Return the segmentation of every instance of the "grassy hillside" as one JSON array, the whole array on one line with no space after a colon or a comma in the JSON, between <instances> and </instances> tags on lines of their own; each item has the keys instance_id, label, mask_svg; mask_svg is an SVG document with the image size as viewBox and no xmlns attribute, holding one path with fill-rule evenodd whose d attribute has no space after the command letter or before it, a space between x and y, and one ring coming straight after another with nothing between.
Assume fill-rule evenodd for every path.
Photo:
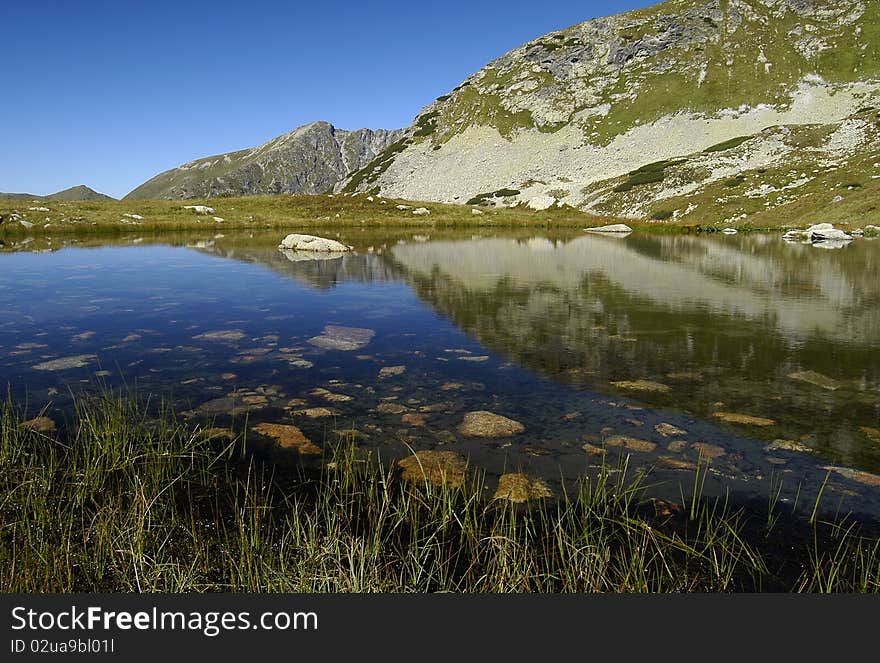
<instances>
[{"instance_id":1,"label":"grassy hillside","mask_svg":"<svg viewBox=\"0 0 880 663\"><path fill-rule=\"evenodd\" d=\"M590 212L648 220L673 214L692 223L713 224L749 216L749 222L763 224L793 217L794 209L776 210L803 198L821 204L821 190L860 181L863 189L877 174L878 119L874 110L880 106L880 0L672 0L649 8L586 22L537 38L503 55L422 110L403 139L349 179L345 189L415 199L463 203L497 191L509 191L505 205L547 195ZM865 210L851 203L816 213L843 218L840 209ZM757 188L755 195L737 195Z\"/></svg>"},{"instance_id":2,"label":"grassy hillside","mask_svg":"<svg viewBox=\"0 0 880 663\"><path fill-rule=\"evenodd\" d=\"M476 216L472 207L368 197L363 195L280 195L188 201L167 201L163 200L60 202L48 205L50 212L31 211L17 200L0 200L0 235L121 232L140 232L166 230L215 228L218 233L233 228L317 229L353 225L376 227L388 225L411 226L478 225L583 227L619 222L619 219L592 215L567 207L540 212L524 209L486 209ZM187 205L210 205L211 213L199 215ZM427 215L416 215L412 212L422 206L431 212Z\"/></svg>"}]
</instances>

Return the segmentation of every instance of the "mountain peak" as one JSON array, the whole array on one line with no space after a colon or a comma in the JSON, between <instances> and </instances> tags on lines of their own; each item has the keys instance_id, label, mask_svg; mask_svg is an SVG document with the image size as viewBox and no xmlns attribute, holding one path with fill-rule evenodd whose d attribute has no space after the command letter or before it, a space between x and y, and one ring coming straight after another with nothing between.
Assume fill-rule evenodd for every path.
<instances>
[{"instance_id":1,"label":"mountain peak","mask_svg":"<svg viewBox=\"0 0 880 663\"><path fill-rule=\"evenodd\" d=\"M37 200L74 201L87 200L115 200L111 197L97 192L85 185L78 185L55 193L43 196L24 193L0 193L0 198L28 199Z\"/></svg>"},{"instance_id":2,"label":"mountain peak","mask_svg":"<svg viewBox=\"0 0 880 663\"><path fill-rule=\"evenodd\" d=\"M352 172L362 167L402 135L402 130L368 130L346 131L336 129L331 123L319 120L300 126L257 147L198 159L161 173L132 191L125 198L154 198L179 199L239 195L323 193L333 190L334 186Z\"/></svg>"},{"instance_id":3,"label":"mountain peak","mask_svg":"<svg viewBox=\"0 0 880 663\"><path fill-rule=\"evenodd\" d=\"M97 192L89 187L81 184L69 188L49 195L45 196L45 200L58 200L62 201L85 200L113 200L113 198L104 194Z\"/></svg>"}]
</instances>

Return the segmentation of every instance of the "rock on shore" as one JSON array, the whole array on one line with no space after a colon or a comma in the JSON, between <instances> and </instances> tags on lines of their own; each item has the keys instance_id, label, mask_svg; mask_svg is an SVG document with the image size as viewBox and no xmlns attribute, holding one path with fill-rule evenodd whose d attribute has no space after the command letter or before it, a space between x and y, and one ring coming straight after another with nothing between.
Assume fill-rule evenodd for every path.
<instances>
[{"instance_id":1,"label":"rock on shore","mask_svg":"<svg viewBox=\"0 0 880 663\"><path fill-rule=\"evenodd\" d=\"M286 249L300 251L335 252L348 252L352 250L352 247L331 239L310 235L293 233L286 236L279 245L278 249Z\"/></svg>"}]
</instances>

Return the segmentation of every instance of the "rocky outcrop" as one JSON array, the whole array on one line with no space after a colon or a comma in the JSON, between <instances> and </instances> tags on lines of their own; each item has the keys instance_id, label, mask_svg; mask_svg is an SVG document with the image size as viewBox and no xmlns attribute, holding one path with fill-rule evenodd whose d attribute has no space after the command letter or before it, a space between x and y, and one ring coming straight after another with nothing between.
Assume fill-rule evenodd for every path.
<instances>
[{"instance_id":1,"label":"rocky outcrop","mask_svg":"<svg viewBox=\"0 0 880 663\"><path fill-rule=\"evenodd\" d=\"M632 228L624 224L612 224L604 226L583 228L584 230L589 232L612 233L628 233L632 232Z\"/></svg>"},{"instance_id":2,"label":"rocky outcrop","mask_svg":"<svg viewBox=\"0 0 880 663\"><path fill-rule=\"evenodd\" d=\"M295 129L258 147L199 159L161 173L129 193L125 199L184 199L267 194L318 194L330 191L338 181L367 164L402 134L400 130L378 130L362 129L355 131L341 130L326 122L315 122Z\"/></svg>"},{"instance_id":3,"label":"rocky outcrop","mask_svg":"<svg viewBox=\"0 0 880 663\"><path fill-rule=\"evenodd\" d=\"M834 227L834 225L829 223L816 224L804 230L789 230L783 235L783 239L787 241L801 241L812 243L830 241L842 241L847 242L853 240L853 235Z\"/></svg>"},{"instance_id":4,"label":"rocky outcrop","mask_svg":"<svg viewBox=\"0 0 880 663\"><path fill-rule=\"evenodd\" d=\"M287 250L332 253L345 253L351 251L352 247L341 243L335 240L312 235L291 233L287 235L281 242L278 248Z\"/></svg>"}]
</instances>

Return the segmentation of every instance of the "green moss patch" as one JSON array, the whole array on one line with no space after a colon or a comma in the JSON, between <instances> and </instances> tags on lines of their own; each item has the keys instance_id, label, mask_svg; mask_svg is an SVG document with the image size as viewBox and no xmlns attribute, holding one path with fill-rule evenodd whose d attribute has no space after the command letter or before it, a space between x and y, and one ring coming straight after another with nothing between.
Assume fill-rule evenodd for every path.
<instances>
[{"instance_id":1,"label":"green moss patch","mask_svg":"<svg viewBox=\"0 0 880 663\"><path fill-rule=\"evenodd\" d=\"M712 146L703 151L705 153L713 153L725 151L736 148L753 137L751 136L740 136L742 137L737 137Z\"/></svg>"},{"instance_id":2,"label":"green moss patch","mask_svg":"<svg viewBox=\"0 0 880 663\"><path fill-rule=\"evenodd\" d=\"M469 205L482 205L487 204L490 198L500 198L518 195L520 191L515 189L503 188L493 192L481 193L468 200L466 204Z\"/></svg>"},{"instance_id":3,"label":"green moss patch","mask_svg":"<svg viewBox=\"0 0 880 663\"><path fill-rule=\"evenodd\" d=\"M682 160L665 160L647 164L634 171L629 173L628 179L614 188L615 193L626 192L638 186L664 181L665 175L665 169L670 166L678 165L685 162Z\"/></svg>"}]
</instances>

